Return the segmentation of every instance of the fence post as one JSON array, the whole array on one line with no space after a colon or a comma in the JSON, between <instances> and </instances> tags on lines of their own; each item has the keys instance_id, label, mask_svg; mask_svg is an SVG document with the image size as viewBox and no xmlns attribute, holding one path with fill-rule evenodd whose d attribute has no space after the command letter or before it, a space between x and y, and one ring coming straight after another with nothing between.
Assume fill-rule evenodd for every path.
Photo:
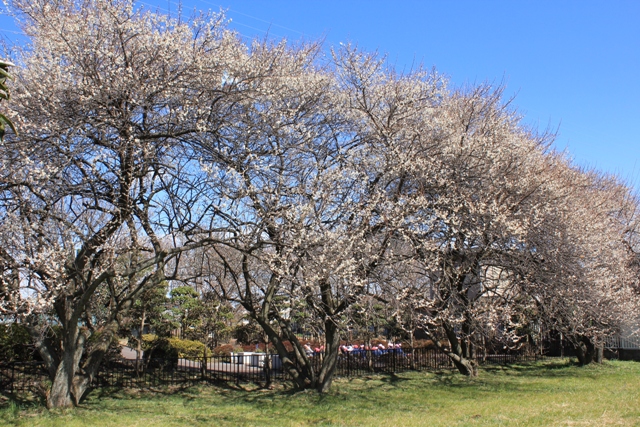
<instances>
[{"instance_id":1,"label":"fence post","mask_svg":"<svg viewBox=\"0 0 640 427\"><path fill-rule=\"evenodd\" d=\"M240 357L243 357L243 367L244 365L244 354L243 356L237 355L236 357L235 372L236 370L234 378L236 386L239 386L240 382Z\"/></svg>"},{"instance_id":2,"label":"fence post","mask_svg":"<svg viewBox=\"0 0 640 427\"><path fill-rule=\"evenodd\" d=\"M267 348L265 348L265 352L266 351L263 363L263 366L265 374L265 388L270 388L271 386L271 358L270 353L269 353Z\"/></svg>"},{"instance_id":3,"label":"fence post","mask_svg":"<svg viewBox=\"0 0 640 427\"><path fill-rule=\"evenodd\" d=\"M418 364L416 362L417 353L416 355L416 349L412 347L410 352L409 369L412 370L417 371L415 370L419 371L422 370L418 368Z\"/></svg>"},{"instance_id":4,"label":"fence post","mask_svg":"<svg viewBox=\"0 0 640 427\"><path fill-rule=\"evenodd\" d=\"M203 359L201 365L201 381L205 381L206 380L207 360L207 350L206 345L203 350Z\"/></svg>"}]
</instances>

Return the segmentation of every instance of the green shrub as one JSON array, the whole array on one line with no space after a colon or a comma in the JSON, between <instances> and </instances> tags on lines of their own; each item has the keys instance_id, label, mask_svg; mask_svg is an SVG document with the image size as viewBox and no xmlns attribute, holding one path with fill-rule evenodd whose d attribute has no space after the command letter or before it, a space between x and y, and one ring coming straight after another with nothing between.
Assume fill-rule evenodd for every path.
<instances>
[{"instance_id":1,"label":"green shrub","mask_svg":"<svg viewBox=\"0 0 640 427\"><path fill-rule=\"evenodd\" d=\"M175 368L177 366L179 357L176 349L172 348L166 338L160 338L153 334L145 334L141 336L143 341L142 345L144 353L143 359L149 367L166 369L170 370Z\"/></svg>"},{"instance_id":2,"label":"green shrub","mask_svg":"<svg viewBox=\"0 0 640 427\"><path fill-rule=\"evenodd\" d=\"M204 356L206 349L206 355L209 356L213 353L204 344L198 341L175 338L160 338L153 334L145 334L142 336L143 344L143 349L145 352L145 358L159 358L174 359L181 358L193 360L200 359Z\"/></svg>"},{"instance_id":3,"label":"green shrub","mask_svg":"<svg viewBox=\"0 0 640 427\"><path fill-rule=\"evenodd\" d=\"M169 338L168 340L169 344L172 348L176 349L180 358L191 359L201 359L205 354L205 350L207 356L211 355L211 351L204 344L199 341L190 340L175 338Z\"/></svg>"},{"instance_id":4,"label":"green shrub","mask_svg":"<svg viewBox=\"0 0 640 427\"><path fill-rule=\"evenodd\" d=\"M25 326L17 323L0 324L0 361L6 362L13 361L28 361L33 360L34 356L37 356L31 340L30 334Z\"/></svg>"},{"instance_id":5,"label":"green shrub","mask_svg":"<svg viewBox=\"0 0 640 427\"><path fill-rule=\"evenodd\" d=\"M142 347L143 351L147 351L152 349L157 343L154 342L158 339L157 335L153 334L143 334L142 337Z\"/></svg>"},{"instance_id":6,"label":"green shrub","mask_svg":"<svg viewBox=\"0 0 640 427\"><path fill-rule=\"evenodd\" d=\"M244 344L249 345L257 343L262 341L263 337L263 332L259 325L255 321L251 320L247 323L242 323L236 326L232 332L232 336L236 339L239 344Z\"/></svg>"}]
</instances>

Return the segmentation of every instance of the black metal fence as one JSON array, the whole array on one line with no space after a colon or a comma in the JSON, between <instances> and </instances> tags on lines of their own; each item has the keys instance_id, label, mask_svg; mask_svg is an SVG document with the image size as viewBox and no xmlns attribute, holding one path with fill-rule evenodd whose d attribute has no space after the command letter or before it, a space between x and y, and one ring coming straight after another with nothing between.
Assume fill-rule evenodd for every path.
<instances>
[{"instance_id":1,"label":"black metal fence","mask_svg":"<svg viewBox=\"0 0 640 427\"><path fill-rule=\"evenodd\" d=\"M174 359L129 360L125 359L104 362L95 380L95 387L143 388L174 385L188 386L206 382L252 382L258 384L287 381L291 378L283 368L279 355L268 356L263 353L240 353L229 356L210 356L200 360ZM339 354L335 377L355 377L369 375L373 373L397 373L413 370L439 370L455 368L449 358L438 350L421 348L409 352L398 349L383 351L370 351L362 350ZM42 362L16 362L0 364L0 391L12 393L19 392L40 392L46 389L49 378ZM512 355L482 355L476 358L478 364L505 364L537 360L541 356ZM310 360L315 370L319 371L323 356L320 352L311 356Z\"/></svg>"},{"instance_id":2,"label":"black metal fence","mask_svg":"<svg viewBox=\"0 0 640 427\"><path fill-rule=\"evenodd\" d=\"M400 349L371 351L365 350L357 350L339 355L337 367L335 375L338 377L354 377L366 375L372 373L395 373L404 372L410 370L435 370L452 368L450 360L444 353L431 349L420 348L412 351L404 351ZM321 357L315 357L314 362L318 363L318 369L321 362Z\"/></svg>"},{"instance_id":3,"label":"black metal fence","mask_svg":"<svg viewBox=\"0 0 640 427\"><path fill-rule=\"evenodd\" d=\"M96 379L97 386L110 386L142 388L151 386L170 385L193 385L200 382L245 382L264 383L274 381L284 381L288 379L278 355L270 355L270 363L265 363L267 355L258 353L251 354L238 354L230 356L211 356L197 360L179 359L123 360L113 361L103 364Z\"/></svg>"},{"instance_id":4,"label":"black metal fence","mask_svg":"<svg viewBox=\"0 0 640 427\"><path fill-rule=\"evenodd\" d=\"M27 392L39 392L50 378L43 362L14 362L8 363L0 364L0 392L8 392L12 393Z\"/></svg>"}]
</instances>

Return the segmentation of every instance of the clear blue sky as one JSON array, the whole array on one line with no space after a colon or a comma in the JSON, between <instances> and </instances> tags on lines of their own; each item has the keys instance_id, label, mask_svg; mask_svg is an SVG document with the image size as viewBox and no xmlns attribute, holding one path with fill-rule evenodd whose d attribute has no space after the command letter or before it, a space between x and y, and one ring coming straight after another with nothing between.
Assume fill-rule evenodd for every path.
<instances>
[{"instance_id":1,"label":"clear blue sky","mask_svg":"<svg viewBox=\"0 0 640 427\"><path fill-rule=\"evenodd\" d=\"M294 41L323 38L326 47L349 41L367 50L376 50L388 54L389 62L402 71L420 63L448 76L454 85L486 81L507 84L507 95L516 95L515 104L525 117L525 123L542 129L558 129L556 148L567 150L577 164L589 166L617 174L640 189L640 21L640 0L570 0L384 1L369 0L349 1L320 0L316 1L183 0L182 9L186 16L194 9L216 11L222 8L232 20L230 26L248 39L255 37L286 38ZM146 0L136 2L141 6L175 14L179 4L171 0ZM0 15L0 36L10 40L20 40L10 17Z\"/></svg>"}]
</instances>

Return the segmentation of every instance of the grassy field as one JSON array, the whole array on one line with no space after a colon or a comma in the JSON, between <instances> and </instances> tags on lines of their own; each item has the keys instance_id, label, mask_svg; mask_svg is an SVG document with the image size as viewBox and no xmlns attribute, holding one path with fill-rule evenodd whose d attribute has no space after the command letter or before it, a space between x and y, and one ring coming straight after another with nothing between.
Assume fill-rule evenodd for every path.
<instances>
[{"instance_id":1,"label":"grassy field","mask_svg":"<svg viewBox=\"0 0 640 427\"><path fill-rule=\"evenodd\" d=\"M575 367L568 361L553 361L484 369L477 378L470 379L451 372L431 373L413 373L348 380L337 380L330 394L321 397L314 392L293 393L283 388L272 390L251 390L215 387L200 387L181 390L143 391L94 391L79 409L49 412L34 403L5 402L0 410L0 425L19 426L151 426L155 427L196 425L209 426L413 426L519 426L640 426L640 362L608 362L600 366Z\"/></svg>"}]
</instances>

